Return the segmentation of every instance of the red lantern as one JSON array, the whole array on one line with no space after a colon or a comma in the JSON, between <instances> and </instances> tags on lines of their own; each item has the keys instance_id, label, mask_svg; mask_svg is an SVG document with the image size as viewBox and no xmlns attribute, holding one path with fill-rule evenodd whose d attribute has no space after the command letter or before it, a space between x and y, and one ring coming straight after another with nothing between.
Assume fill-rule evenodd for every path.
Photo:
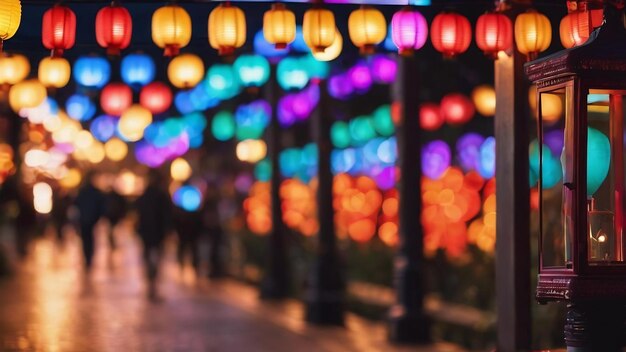
<instances>
[{"instance_id":1,"label":"red lantern","mask_svg":"<svg viewBox=\"0 0 626 352\"><path fill-rule=\"evenodd\" d=\"M139 99L142 106L146 108L154 114L159 114L167 111L170 107L172 102L173 96L172 92L168 85L161 82L152 82L142 88Z\"/></svg>"},{"instance_id":2,"label":"red lantern","mask_svg":"<svg viewBox=\"0 0 626 352\"><path fill-rule=\"evenodd\" d=\"M513 26L511 20L505 15L498 13L487 13L480 16L477 21L476 28L476 42L478 47L487 55L495 59L499 51L507 51L512 47L513 41Z\"/></svg>"},{"instance_id":3,"label":"red lantern","mask_svg":"<svg viewBox=\"0 0 626 352\"><path fill-rule=\"evenodd\" d=\"M437 104L433 103L425 103L421 105L419 113L419 120L421 129L429 131L434 131L438 129L442 126L445 121L445 119L441 112L440 108Z\"/></svg>"},{"instance_id":4,"label":"red lantern","mask_svg":"<svg viewBox=\"0 0 626 352\"><path fill-rule=\"evenodd\" d=\"M445 12L437 15L433 20L430 33L431 41L435 49L440 52L446 57L453 57L466 51L469 47L472 35L470 22L467 18L456 13L449 13Z\"/></svg>"},{"instance_id":5,"label":"red lantern","mask_svg":"<svg viewBox=\"0 0 626 352\"><path fill-rule=\"evenodd\" d=\"M470 99L462 94L458 93L452 93L443 97L440 104L441 108L441 112L444 118L449 124L458 125L468 122L473 116L475 112L475 107Z\"/></svg>"},{"instance_id":6,"label":"red lantern","mask_svg":"<svg viewBox=\"0 0 626 352\"><path fill-rule=\"evenodd\" d=\"M98 11L96 18L96 38L99 45L107 49L107 55L119 55L121 49L127 48L130 43L132 32L132 19L129 11L125 8L114 3L110 6L105 7Z\"/></svg>"},{"instance_id":7,"label":"red lantern","mask_svg":"<svg viewBox=\"0 0 626 352\"><path fill-rule=\"evenodd\" d=\"M76 17L73 11L68 7L60 5L56 5L44 13L42 27L42 41L45 48L52 50L52 56L61 56L64 50L70 49L75 44L76 28Z\"/></svg>"},{"instance_id":8,"label":"red lantern","mask_svg":"<svg viewBox=\"0 0 626 352\"><path fill-rule=\"evenodd\" d=\"M128 108L133 104L133 93L130 87L126 84L114 82L116 83L110 83L103 88L100 98L100 103L103 111L110 115L119 116Z\"/></svg>"}]
</instances>

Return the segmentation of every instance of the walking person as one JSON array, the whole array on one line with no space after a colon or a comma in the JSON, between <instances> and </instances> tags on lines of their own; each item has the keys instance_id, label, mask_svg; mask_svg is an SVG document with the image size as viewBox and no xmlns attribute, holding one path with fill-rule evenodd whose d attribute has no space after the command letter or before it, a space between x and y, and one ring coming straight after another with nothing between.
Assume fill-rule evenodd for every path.
<instances>
[{"instance_id":1,"label":"walking person","mask_svg":"<svg viewBox=\"0 0 626 352\"><path fill-rule=\"evenodd\" d=\"M86 174L84 183L79 190L75 201L75 205L78 211L78 221L80 234L82 242L82 246L85 263L85 272L87 275L91 271L94 252L94 227L103 215L105 206L105 199L104 195L95 185L96 172L91 171Z\"/></svg>"},{"instance_id":2,"label":"walking person","mask_svg":"<svg viewBox=\"0 0 626 352\"><path fill-rule=\"evenodd\" d=\"M219 212L219 195L217 189L213 186L208 186L206 192L204 204L203 219L204 225L210 242L209 263L209 278L217 278L222 277L224 273L221 256L224 233L221 223Z\"/></svg>"},{"instance_id":3,"label":"walking person","mask_svg":"<svg viewBox=\"0 0 626 352\"><path fill-rule=\"evenodd\" d=\"M126 216L127 210L127 204L126 199L113 188L107 193L106 199L105 216L109 222L109 263L112 267L114 253L116 249L115 236L115 230L119 222Z\"/></svg>"},{"instance_id":4,"label":"walking person","mask_svg":"<svg viewBox=\"0 0 626 352\"><path fill-rule=\"evenodd\" d=\"M158 274L158 270L164 239L171 226L171 214L172 210L171 201L162 177L157 170L151 170L149 174L149 182L143 194L136 200L135 205L138 215L137 230L143 242L144 248L144 254L143 254L148 283L148 297L153 301L159 301L156 287Z\"/></svg>"},{"instance_id":5,"label":"walking person","mask_svg":"<svg viewBox=\"0 0 626 352\"><path fill-rule=\"evenodd\" d=\"M178 246L178 260L182 274L183 270L185 256L188 252L191 255L192 263L196 275L198 275L200 263L199 252L199 239L203 230L203 222L201 209L194 211L188 211L180 207L175 207L173 212L174 216L174 225L179 239Z\"/></svg>"}]
</instances>

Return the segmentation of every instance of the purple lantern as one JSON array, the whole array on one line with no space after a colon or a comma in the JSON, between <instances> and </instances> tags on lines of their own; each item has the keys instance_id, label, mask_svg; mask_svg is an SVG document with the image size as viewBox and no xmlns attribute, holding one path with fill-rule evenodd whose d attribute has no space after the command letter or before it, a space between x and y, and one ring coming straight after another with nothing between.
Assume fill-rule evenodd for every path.
<instances>
[{"instance_id":1,"label":"purple lantern","mask_svg":"<svg viewBox=\"0 0 626 352\"><path fill-rule=\"evenodd\" d=\"M564 143L563 130L557 129L544 133L544 142L548 147L553 155L559 158L563 150Z\"/></svg>"},{"instance_id":2,"label":"purple lantern","mask_svg":"<svg viewBox=\"0 0 626 352\"><path fill-rule=\"evenodd\" d=\"M399 11L393 15L391 23L392 39L398 49L400 54L408 54L423 47L427 39L428 33L428 25L426 20L422 14L418 12L407 8Z\"/></svg>"},{"instance_id":3,"label":"purple lantern","mask_svg":"<svg viewBox=\"0 0 626 352\"><path fill-rule=\"evenodd\" d=\"M476 170L478 170L480 163L480 148L486 138L476 133L467 133L458 139L456 146L459 162L462 169L466 172Z\"/></svg>"},{"instance_id":4,"label":"purple lantern","mask_svg":"<svg viewBox=\"0 0 626 352\"><path fill-rule=\"evenodd\" d=\"M332 97L337 99L344 100L350 97L354 92L354 88L348 76L344 74L341 74L330 77L328 84L328 92Z\"/></svg>"},{"instance_id":5,"label":"purple lantern","mask_svg":"<svg viewBox=\"0 0 626 352\"><path fill-rule=\"evenodd\" d=\"M450 165L451 153L448 144L440 140L436 140L427 144L422 150L422 173L426 176L434 180L440 178L441 176Z\"/></svg>"},{"instance_id":6,"label":"purple lantern","mask_svg":"<svg viewBox=\"0 0 626 352\"><path fill-rule=\"evenodd\" d=\"M396 76L397 72L397 65L396 61L386 55L375 55L371 60L370 64L372 77L375 82L383 84L389 84L395 81Z\"/></svg>"},{"instance_id":7,"label":"purple lantern","mask_svg":"<svg viewBox=\"0 0 626 352\"><path fill-rule=\"evenodd\" d=\"M284 96L279 100L277 114L278 112L278 120L281 126L287 127L292 125L296 122L297 118L293 112L292 108L294 96L293 94L289 94Z\"/></svg>"},{"instance_id":8,"label":"purple lantern","mask_svg":"<svg viewBox=\"0 0 626 352\"><path fill-rule=\"evenodd\" d=\"M372 83L372 76L369 67L363 62L359 62L348 71L348 75L353 87L354 87L357 92L363 93L370 89Z\"/></svg>"},{"instance_id":9,"label":"purple lantern","mask_svg":"<svg viewBox=\"0 0 626 352\"><path fill-rule=\"evenodd\" d=\"M396 170L394 166L384 167L377 175L375 175L374 179L377 185L381 190L385 191L391 189L395 186L396 180Z\"/></svg>"}]
</instances>

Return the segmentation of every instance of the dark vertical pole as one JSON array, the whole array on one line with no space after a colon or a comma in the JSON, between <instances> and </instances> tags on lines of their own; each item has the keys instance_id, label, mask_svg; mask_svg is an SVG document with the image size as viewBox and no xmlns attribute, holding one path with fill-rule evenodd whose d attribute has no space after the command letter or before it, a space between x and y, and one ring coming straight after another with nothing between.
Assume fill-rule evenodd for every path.
<instances>
[{"instance_id":1,"label":"dark vertical pole","mask_svg":"<svg viewBox=\"0 0 626 352\"><path fill-rule=\"evenodd\" d=\"M272 64L270 78L264 88L264 95L272 107L272 116L267 136L268 140L268 152L270 159L272 169L271 182L271 206L272 230L268 237L266 258L267 262L266 268L261 285L261 298L270 299L279 299L288 296L290 287L289 282L289 277L286 230L282 217L282 211L279 190L281 181L279 163L279 155L282 149L280 134L280 127L277 115L277 110L279 95L279 89L276 79L276 65Z\"/></svg>"},{"instance_id":2,"label":"dark vertical pole","mask_svg":"<svg viewBox=\"0 0 626 352\"><path fill-rule=\"evenodd\" d=\"M529 158L528 154L529 138L529 109L527 101L528 87L523 69L525 58L515 50L511 57L503 55L495 63L495 87L497 98L495 121L496 153L496 189L497 209L496 276L497 342L497 349L502 352L528 350L531 342L530 325L531 278L530 247ZM520 7L511 10L510 16L513 20L515 15L525 9Z\"/></svg>"},{"instance_id":3,"label":"dark vertical pole","mask_svg":"<svg viewBox=\"0 0 626 352\"><path fill-rule=\"evenodd\" d=\"M330 137L330 129L332 122L332 117L328 109L328 96L325 82L323 81L319 84L320 92L320 101L312 117L314 139L318 148L318 174L317 207L319 226L317 253L312 266L305 299L306 303L306 320L312 323L326 325L343 325L345 281L342 263L339 256L334 225L333 195L332 191L333 181L330 164L330 156L332 149L332 145Z\"/></svg>"},{"instance_id":4,"label":"dark vertical pole","mask_svg":"<svg viewBox=\"0 0 626 352\"><path fill-rule=\"evenodd\" d=\"M420 221L421 205L421 170L420 145L419 112L418 72L417 61L414 56L398 56L398 75L394 89L394 95L401 105L402 124L397 131L399 166L400 171L399 196L399 244L394 262L394 284L396 292L396 302L392 307L389 314L389 337L391 341L401 343L424 343L429 341L429 323L423 309L424 292L423 281L423 231Z\"/></svg>"}]
</instances>

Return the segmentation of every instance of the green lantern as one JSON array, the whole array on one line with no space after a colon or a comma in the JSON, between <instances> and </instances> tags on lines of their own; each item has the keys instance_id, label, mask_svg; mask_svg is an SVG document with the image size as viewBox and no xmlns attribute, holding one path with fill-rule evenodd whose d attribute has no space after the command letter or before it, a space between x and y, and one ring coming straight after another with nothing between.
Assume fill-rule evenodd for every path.
<instances>
[{"instance_id":1,"label":"green lantern","mask_svg":"<svg viewBox=\"0 0 626 352\"><path fill-rule=\"evenodd\" d=\"M610 142L608 137L598 130L590 127L588 127L587 132L588 143L587 152L587 195L592 196L599 188L607 177L610 166L611 158L611 153Z\"/></svg>"},{"instance_id":2,"label":"green lantern","mask_svg":"<svg viewBox=\"0 0 626 352\"><path fill-rule=\"evenodd\" d=\"M221 111L216 114L211 122L211 131L213 135L217 140L222 141L226 141L234 137L235 131L235 120L232 113L225 111Z\"/></svg>"},{"instance_id":3,"label":"green lantern","mask_svg":"<svg viewBox=\"0 0 626 352\"><path fill-rule=\"evenodd\" d=\"M351 138L350 135L350 131L348 123L341 121L336 121L331 127L331 140L333 145L337 148L343 149L349 147Z\"/></svg>"}]
</instances>

